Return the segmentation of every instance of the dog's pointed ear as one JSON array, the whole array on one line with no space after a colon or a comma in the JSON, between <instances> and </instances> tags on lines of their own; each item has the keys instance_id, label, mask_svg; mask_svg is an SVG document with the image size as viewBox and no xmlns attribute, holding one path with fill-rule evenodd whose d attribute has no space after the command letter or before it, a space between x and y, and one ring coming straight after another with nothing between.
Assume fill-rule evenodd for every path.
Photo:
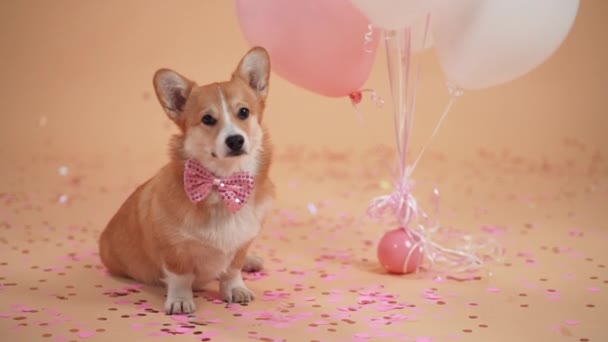
<instances>
[{"instance_id":1,"label":"dog's pointed ear","mask_svg":"<svg viewBox=\"0 0 608 342\"><path fill-rule=\"evenodd\" d=\"M155 90L158 100L170 119L175 120L179 119L184 109L189 95L194 83L173 70L167 69L160 69L155 74L153 80Z\"/></svg>"},{"instance_id":2,"label":"dog's pointed ear","mask_svg":"<svg viewBox=\"0 0 608 342\"><path fill-rule=\"evenodd\" d=\"M233 75L233 78L238 77L245 81L258 95L265 99L268 93L268 89L270 72L270 58L268 53L263 47L254 47L243 57Z\"/></svg>"}]
</instances>

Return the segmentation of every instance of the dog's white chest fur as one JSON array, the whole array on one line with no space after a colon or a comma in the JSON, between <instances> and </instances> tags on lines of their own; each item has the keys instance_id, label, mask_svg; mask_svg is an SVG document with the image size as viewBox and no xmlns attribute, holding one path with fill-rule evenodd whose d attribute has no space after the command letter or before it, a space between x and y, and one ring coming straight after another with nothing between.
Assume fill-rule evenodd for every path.
<instances>
[{"instance_id":1,"label":"dog's white chest fur","mask_svg":"<svg viewBox=\"0 0 608 342\"><path fill-rule=\"evenodd\" d=\"M257 236L260 230L260 221L256 214L255 207L251 204L245 206L235 213L231 213L225 210L211 213L209 220L203 223L194 220L187 222L182 232L182 237L188 240L194 240L211 247L213 247L223 252L227 256L231 256L246 243L250 241Z\"/></svg>"}]
</instances>

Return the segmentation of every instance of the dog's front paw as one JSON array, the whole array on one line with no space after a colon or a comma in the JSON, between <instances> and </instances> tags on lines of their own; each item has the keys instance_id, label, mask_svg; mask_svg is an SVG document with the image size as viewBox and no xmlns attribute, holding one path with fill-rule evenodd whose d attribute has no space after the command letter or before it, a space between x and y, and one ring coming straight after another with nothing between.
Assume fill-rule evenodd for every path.
<instances>
[{"instance_id":1,"label":"dog's front paw","mask_svg":"<svg viewBox=\"0 0 608 342\"><path fill-rule=\"evenodd\" d=\"M223 300L228 303L248 303L252 301L255 297L252 291L243 285L244 286L240 286L230 287L222 290L222 294Z\"/></svg>"},{"instance_id":2,"label":"dog's front paw","mask_svg":"<svg viewBox=\"0 0 608 342\"><path fill-rule=\"evenodd\" d=\"M188 314L194 312L196 308L193 298L172 298L168 297L165 303L165 310L166 314L170 315L179 314Z\"/></svg>"}]
</instances>

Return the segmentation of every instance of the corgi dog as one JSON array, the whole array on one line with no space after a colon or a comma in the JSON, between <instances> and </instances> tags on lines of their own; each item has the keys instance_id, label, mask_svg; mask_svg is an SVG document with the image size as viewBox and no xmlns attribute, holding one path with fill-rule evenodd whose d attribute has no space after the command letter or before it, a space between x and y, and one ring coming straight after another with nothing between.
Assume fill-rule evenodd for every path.
<instances>
[{"instance_id":1,"label":"corgi dog","mask_svg":"<svg viewBox=\"0 0 608 342\"><path fill-rule=\"evenodd\" d=\"M250 245L259 232L274 195L274 188L269 176L272 153L268 134L262 124L269 83L270 59L265 49L257 47L250 50L241 60L229 81L213 83L201 86L172 70L160 69L154 75L153 83L158 100L169 118L176 124L180 132L170 140L170 161L151 178L132 193L109 222L99 240L100 259L112 275L128 277L147 284L165 285L167 290L165 308L166 314L187 314L194 311L193 289L201 289L211 281L219 280L220 295L225 302L247 303L255 298L242 279L242 271L259 271L262 267L262 259L247 254Z\"/></svg>"}]
</instances>

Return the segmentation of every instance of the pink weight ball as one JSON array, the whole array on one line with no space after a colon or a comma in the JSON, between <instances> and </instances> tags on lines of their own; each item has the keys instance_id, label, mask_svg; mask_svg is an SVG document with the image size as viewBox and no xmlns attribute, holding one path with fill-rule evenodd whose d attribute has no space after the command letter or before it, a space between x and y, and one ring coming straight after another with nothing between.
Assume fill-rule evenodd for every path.
<instances>
[{"instance_id":1,"label":"pink weight ball","mask_svg":"<svg viewBox=\"0 0 608 342\"><path fill-rule=\"evenodd\" d=\"M389 231L383 236L378 245L377 254L380 264L390 273L401 274L413 273L417 271L422 263L424 255L424 250L418 239L414 235L408 234L405 228L397 228L397 229Z\"/></svg>"}]
</instances>

